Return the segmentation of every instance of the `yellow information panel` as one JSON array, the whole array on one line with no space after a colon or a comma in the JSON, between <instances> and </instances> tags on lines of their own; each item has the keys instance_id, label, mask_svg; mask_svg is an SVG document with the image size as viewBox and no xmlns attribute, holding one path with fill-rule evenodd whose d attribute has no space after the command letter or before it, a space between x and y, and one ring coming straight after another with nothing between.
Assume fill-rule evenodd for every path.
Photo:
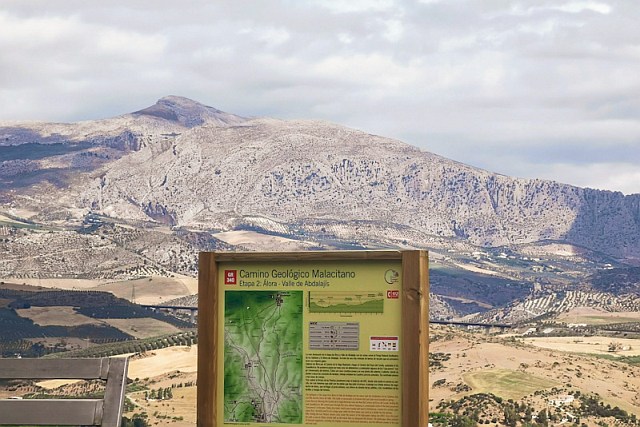
<instances>
[{"instance_id":1,"label":"yellow information panel","mask_svg":"<svg viewBox=\"0 0 640 427\"><path fill-rule=\"evenodd\" d=\"M402 286L402 261L398 260L368 260L219 262L217 270L218 295L217 398L216 425L295 424L326 426L400 426L402 422L401 346Z\"/></svg>"}]
</instances>

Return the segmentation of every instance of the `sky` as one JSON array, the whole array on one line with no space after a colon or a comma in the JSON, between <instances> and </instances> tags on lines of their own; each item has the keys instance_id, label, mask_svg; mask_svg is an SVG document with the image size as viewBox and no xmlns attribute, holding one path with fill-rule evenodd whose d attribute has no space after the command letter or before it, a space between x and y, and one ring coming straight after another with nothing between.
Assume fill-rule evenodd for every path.
<instances>
[{"instance_id":1,"label":"sky","mask_svg":"<svg viewBox=\"0 0 640 427\"><path fill-rule=\"evenodd\" d=\"M0 120L37 120L67 122L110 117L142 109L165 95L180 95L237 115L298 119L322 119L383 136L395 138L434 153L487 170L516 177L549 179L579 186L640 194L640 8L635 0L268 0L183 0L99 0L2 0L0 15Z\"/></svg>"}]
</instances>

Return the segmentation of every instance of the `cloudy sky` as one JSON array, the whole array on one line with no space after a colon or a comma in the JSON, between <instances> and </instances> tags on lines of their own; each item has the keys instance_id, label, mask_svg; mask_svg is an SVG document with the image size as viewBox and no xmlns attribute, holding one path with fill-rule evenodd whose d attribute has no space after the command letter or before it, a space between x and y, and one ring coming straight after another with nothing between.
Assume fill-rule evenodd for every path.
<instances>
[{"instance_id":1,"label":"cloudy sky","mask_svg":"<svg viewBox=\"0 0 640 427\"><path fill-rule=\"evenodd\" d=\"M467 164L518 177L545 178L578 185L640 194L640 8L635 0L285 0L253 1L98 0L2 0L0 15L0 120L72 121L107 117L141 109L165 95L182 95L226 111L247 116L322 119L398 139Z\"/></svg>"}]
</instances>

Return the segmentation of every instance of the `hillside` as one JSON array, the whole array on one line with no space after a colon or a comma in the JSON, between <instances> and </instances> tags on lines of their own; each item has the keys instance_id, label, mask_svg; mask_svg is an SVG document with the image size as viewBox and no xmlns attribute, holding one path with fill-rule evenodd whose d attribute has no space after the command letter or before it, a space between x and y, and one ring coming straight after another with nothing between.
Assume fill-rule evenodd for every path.
<instances>
[{"instance_id":1,"label":"hillside","mask_svg":"<svg viewBox=\"0 0 640 427\"><path fill-rule=\"evenodd\" d=\"M13 357L17 354L30 357L72 349L86 349L96 344L127 341L139 338L146 338L164 334L177 333L181 330L194 327L191 323L132 303L124 299L118 298L108 292L88 291L52 290L22 285L2 283L0 285L0 357Z\"/></svg>"},{"instance_id":2,"label":"hillside","mask_svg":"<svg viewBox=\"0 0 640 427\"><path fill-rule=\"evenodd\" d=\"M131 410L155 423L192 424L195 420L195 346L197 339L189 309L173 317L136 304L196 305L198 251L303 250L418 248L430 250L430 318L513 324L504 336L487 329L466 331L430 325L430 409L434 425L524 425L546 415L554 423L573 421L582 425L636 425L640 395L637 340L640 335L640 196L580 188L549 181L508 177L465 165L393 140L325 122L245 118L172 95L147 108L109 119L67 124L29 123L0 124L0 353L5 356L65 356L90 357L132 353ZM30 393L64 394L69 388L28 383L0 390L5 397ZM570 395L575 399L568 408L551 402Z\"/></svg>"},{"instance_id":3,"label":"hillside","mask_svg":"<svg viewBox=\"0 0 640 427\"><path fill-rule=\"evenodd\" d=\"M2 137L0 177L4 178L3 194L5 201L33 209L38 201L49 209L39 209L33 219L45 222L65 214L79 220L88 211L128 220L153 221L173 226L228 230L243 224L285 234L296 232L323 234L326 238L353 239L376 228L393 230L388 240L423 246L438 238L460 239L476 245L492 247L544 241L564 241L623 258L636 259L640 249L640 195L624 196L619 193L579 188L548 181L511 178L464 165L393 140L323 122L241 118L183 98L167 96L151 107L112 119L74 124L16 124L0 127ZM22 188L28 174L32 183L40 179L41 189L57 187L53 201L48 194L28 191L33 200L22 200L10 191ZM89 181L69 175L74 171L91 172ZM62 168L67 179L49 177ZM364 231L354 225L357 220L365 222ZM27 143L30 149L19 150Z\"/></svg>"},{"instance_id":4,"label":"hillside","mask_svg":"<svg viewBox=\"0 0 640 427\"><path fill-rule=\"evenodd\" d=\"M196 275L198 250L272 250L422 248L430 250L433 291L443 298L434 303L445 317L483 312L564 290L584 290L596 271L616 270L614 279L603 276L590 287L595 291L623 295L637 293L636 273L629 269L640 262L640 196L588 189L543 180L512 178L465 165L416 148L402 142L320 121L287 121L264 118L243 118L181 97L169 96L146 108L114 118L68 124L28 123L0 123L0 277L22 280L58 279L123 280L149 276ZM623 287L616 284L621 273L629 275Z\"/></svg>"},{"instance_id":5,"label":"hillside","mask_svg":"<svg viewBox=\"0 0 640 427\"><path fill-rule=\"evenodd\" d=\"M371 228L397 228L389 239L408 240L415 245L424 245L439 237L461 239L480 246L502 246L550 240L565 241L607 253L612 256L635 258L640 246L640 197L573 187L547 181L516 179L489 173L424 152L402 143L325 123L253 120L233 127L204 126L186 131L159 153L148 146L115 162L108 171L82 189L77 207L120 218L157 221L176 226L226 230L241 224L260 226L272 232L324 233L328 238L357 239L360 230L353 226L355 221L366 221Z\"/></svg>"}]
</instances>

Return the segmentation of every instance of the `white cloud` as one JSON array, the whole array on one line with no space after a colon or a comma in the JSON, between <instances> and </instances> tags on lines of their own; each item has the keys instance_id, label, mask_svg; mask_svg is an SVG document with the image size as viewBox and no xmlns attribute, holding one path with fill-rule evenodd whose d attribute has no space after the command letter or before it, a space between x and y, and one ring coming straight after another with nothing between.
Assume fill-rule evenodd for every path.
<instances>
[{"instance_id":1,"label":"white cloud","mask_svg":"<svg viewBox=\"0 0 640 427\"><path fill-rule=\"evenodd\" d=\"M558 4L560 2L541 2L533 6L529 6L527 2L520 1L522 2L514 2L511 7L511 12L522 15L524 14L528 15L548 11L559 11L574 14L578 14L585 11L594 12L605 15L611 13L612 7L607 3L592 1L574 1Z\"/></svg>"},{"instance_id":2,"label":"white cloud","mask_svg":"<svg viewBox=\"0 0 640 427\"><path fill-rule=\"evenodd\" d=\"M346 1L342 0L312 0L312 2L319 6L326 8L335 13L351 13L371 11L386 11L393 7L395 1L391 0L350 0Z\"/></svg>"},{"instance_id":3,"label":"white cloud","mask_svg":"<svg viewBox=\"0 0 640 427\"><path fill-rule=\"evenodd\" d=\"M572 13L580 13L586 10L606 15L611 12L611 6L605 3L600 2L588 1L575 1L559 6L551 8L565 12Z\"/></svg>"},{"instance_id":4,"label":"white cloud","mask_svg":"<svg viewBox=\"0 0 640 427\"><path fill-rule=\"evenodd\" d=\"M250 27L241 29L237 34L245 35L247 34L252 36L259 42L271 48L282 44L286 42L290 39L290 34L285 28L264 27L254 28Z\"/></svg>"},{"instance_id":5,"label":"white cloud","mask_svg":"<svg viewBox=\"0 0 640 427\"><path fill-rule=\"evenodd\" d=\"M161 55L166 45L166 41L163 36L155 34L149 35L129 30L84 22L77 16L61 17L57 16L49 17L39 17L24 19L5 13L0 12L0 44L6 49L14 52L19 49L23 49L27 51L39 52L49 49L41 59L45 59L60 53L72 54L74 50L83 54L91 53L95 56L106 55L112 55L120 57L129 56L136 60L150 56Z\"/></svg>"},{"instance_id":6,"label":"white cloud","mask_svg":"<svg viewBox=\"0 0 640 427\"><path fill-rule=\"evenodd\" d=\"M391 42L397 42L401 40L403 36L404 32L404 27L402 23L399 19L393 19L385 21L386 29L384 33L384 37Z\"/></svg>"},{"instance_id":7,"label":"white cloud","mask_svg":"<svg viewBox=\"0 0 640 427\"><path fill-rule=\"evenodd\" d=\"M319 62L311 69L316 77L322 77L338 81L347 82L355 86L364 85L374 92L381 89L394 91L395 94L400 90L407 90L421 82L421 74L418 67L414 67L411 63L407 64L400 64L385 55L375 54L357 54L351 55L330 56Z\"/></svg>"},{"instance_id":8,"label":"white cloud","mask_svg":"<svg viewBox=\"0 0 640 427\"><path fill-rule=\"evenodd\" d=\"M354 40L354 38L350 35L347 33L340 33L339 35L338 33L338 38L340 41L341 42L345 44L349 44L353 42Z\"/></svg>"},{"instance_id":9,"label":"white cloud","mask_svg":"<svg viewBox=\"0 0 640 427\"><path fill-rule=\"evenodd\" d=\"M77 35L75 29L80 23L77 18L72 16L68 17L39 17L24 19L20 19L5 12L0 11L0 40L3 44L13 42L23 43L28 47L33 47L41 45L43 43L54 44Z\"/></svg>"},{"instance_id":10,"label":"white cloud","mask_svg":"<svg viewBox=\"0 0 640 427\"><path fill-rule=\"evenodd\" d=\"M595 163L586 165L564 164L554 164L540 169L540 177L573 184L577 186L606 190L614 189L625 194L640 194L640 171L637 164L619 162L621 163Z\"/></svg>"},{"instance_id":11,"label":"white cloud","mask_svg":"<svg viewBox=\"0 0 640 427\"><path fill-rule=\"evenodd\" d=\"M95 40L90 44L93 47L95 56L109 55L124 58L131 58L137 61L155 58L162 54L166 46L166 41L164 37L160 35L143 35L128 31L117 30L109 28L102 30L98 29L95 33Z\"/></svg>"}]
</instances>

